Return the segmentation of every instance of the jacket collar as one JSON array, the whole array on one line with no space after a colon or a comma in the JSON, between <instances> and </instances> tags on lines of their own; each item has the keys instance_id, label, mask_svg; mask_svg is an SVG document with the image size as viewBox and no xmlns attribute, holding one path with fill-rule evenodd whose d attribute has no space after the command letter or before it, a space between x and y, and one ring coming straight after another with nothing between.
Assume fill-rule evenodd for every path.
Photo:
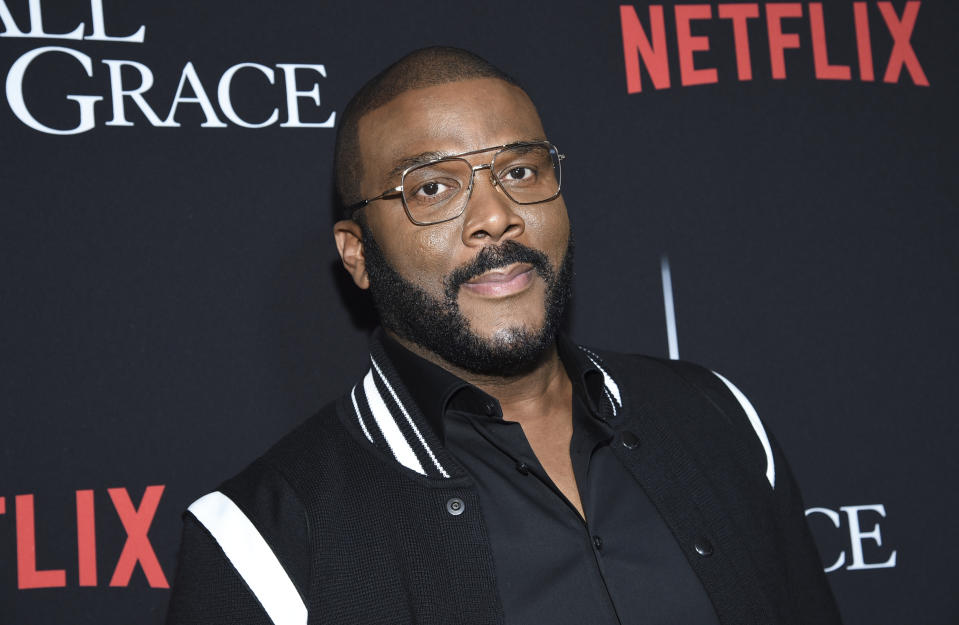
<instances>
[{"instance_id":1,"label":"jacket collar","mask_svg":"<svg viewBox=\"0 0 959 625\"><path fill-rule=\"evenodd\" d=\"M443 416L448 408L502 416L496 399L440 367L410 352L386 335L381 329L376 329L370 340L371 367L363 379L354 386L350 394L355 419L368 441L385 452L406 468L427 477L448 478L459 471L443 448L444 434ZM609 369L596 353L575 344L564 335L557 337L558 351L577 394L582 398L593 416L605 422L622 410L622 400L618 386L609 373Z\"/></svg>"}]
</instances>

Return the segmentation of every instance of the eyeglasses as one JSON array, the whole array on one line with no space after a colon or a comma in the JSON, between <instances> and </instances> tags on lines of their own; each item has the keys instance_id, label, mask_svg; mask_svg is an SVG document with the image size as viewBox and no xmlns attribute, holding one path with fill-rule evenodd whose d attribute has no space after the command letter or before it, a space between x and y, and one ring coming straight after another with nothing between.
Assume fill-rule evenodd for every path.
<instances>
[{"instance_id":1,"label":"eyeglasses","mask_svg":"<svg viewBox=\"0 0 959 625\"><path fill-rule=\"evenodd\" d=\"M416 225L432 225L458 218L465 210L472 191L475 173L480 170L489 169L493 186L499 186L508 198L517 204L526 205L548 202L559 196L561 187L561 161L566 158L548 141L507 144L458 154L409 167L402 172L400 185L389 189L374 197L349 206L348 210L354 213L374 201L399 195L409 219ZM474 166L464 157L497 150L489 163Z\"/></svg>"}]
</instances>

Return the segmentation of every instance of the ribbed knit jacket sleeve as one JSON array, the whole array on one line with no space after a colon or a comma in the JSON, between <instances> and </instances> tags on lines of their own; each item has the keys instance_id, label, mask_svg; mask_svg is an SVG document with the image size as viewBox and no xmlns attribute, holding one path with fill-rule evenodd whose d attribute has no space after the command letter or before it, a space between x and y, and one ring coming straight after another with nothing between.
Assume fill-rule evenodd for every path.
<instances>
[{"instance_id":1,"label":"ribbed knit jacket sleeve","mask_svg":"<svg viewBox=\"0 0 959 625\"><path fill-rule=\"evenodd\" d=\"M176 572L166 621L167 625L271 625L270 619L243 579L224 554L220 547L201 523L192 514L186 513L184 517L184 525Z\"/></svg>"},{"instance_id":2,"label":"ribbed knit jacket sleeve","mask_svg":"<svg viewBox=\"0 0 959 625\"><path fill-rule=\"evenodd\" d=\"M695 387L705 394L739 431L750 453L746 462L755 466L756 475L765 474L767 480L772 477L773 484L761 489L771 501L774 514L773 524L782 556L776 567L781 574L777 576L776 588L770 592L778 593L779 622L801 624L840 625L841 619L836 602L822 565L818 550L806 521L803 498L785 455L773 436L760 421L751 424L746 413L747 406L752 407L745 395L735 396L733 384L708 369L686 363L671 362L670 366ZM762 444L760 436L766 436L768 451ZM775 472L769 473L770 459Z\"/></svg>"},{"instance_id":3,"label":"ribbed knit jacket sleeve","mask_svg":"<svg viewBox=\"0 0 959 625\"><path fill-rule=\"evenodd\" d=\"M777 467L777 482L774 494L778 502L780 517L789 555L785 560L792 601L791 611L795 623L815 623L823 625L840 625L841 619L837 604L826 576L820 556L805 517L805 505L798 486L785 456L774 438L770 434L770 441Z\"/></svg>"},{"instance_id":4,"label":"ribbed knit jacket sleeve","mask_svg":"<svg viewBox=\"0 0 959 625\"><path fill-rule=\"evenodd\" d=\"M289 483L263 460L259 460L215 491L194 503L184 515L183 534L167 617L166 625L255 625L277 623L306 623L306 597L309 586L309 533L305 511Z\"/></svg>"}]
</instances>

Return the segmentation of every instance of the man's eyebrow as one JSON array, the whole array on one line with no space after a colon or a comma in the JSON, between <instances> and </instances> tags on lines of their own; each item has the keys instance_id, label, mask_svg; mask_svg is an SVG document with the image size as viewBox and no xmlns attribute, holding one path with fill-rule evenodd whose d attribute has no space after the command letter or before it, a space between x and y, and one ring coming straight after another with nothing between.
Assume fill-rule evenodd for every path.
<instances>
[{"instance_id":1,"label":"man's eyebrow","mask_svg":"<svg viewBox=\"0 0 959 625\"><path fill-rule=\"evenodd\" d=\"M409 157L405 157L395 162L393 167L387 174L388 178L393 178L399 175L408 168L451 156L456 156L462 153L434 151L427 151ZM520 139L506 145L511 145L514 143L527 143L544 141L547 139L538 135L531 138ZM490 151L500 146L490 146Z\"/></svg>"},{"instance_id":2,"label":"man's eyebrow","mask_svg":"<svg viewBox=\"0 0 959 625\"><path fill-rule=\"evenodd\" d=\"M453 153L433 151L427 151L409 157L405 157L395 162L393 167L388 173L388 177L392 178L401 174L406 169L418 165L424 164L448 156Z\"/></svg>"}]
</instances>

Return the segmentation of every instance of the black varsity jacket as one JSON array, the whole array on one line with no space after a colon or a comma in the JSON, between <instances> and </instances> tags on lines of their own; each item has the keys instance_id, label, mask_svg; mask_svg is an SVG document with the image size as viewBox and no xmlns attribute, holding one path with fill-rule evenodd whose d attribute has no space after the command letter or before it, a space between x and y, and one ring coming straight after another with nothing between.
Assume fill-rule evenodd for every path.
<instances>
[{"instance_id":1,"label":"black varsity jacket","mask_svg":"<svg viewBox=\"0 0 959 625\"><path fill-rule=\"evenodd\" d=\"M191 505L184 517L184 532L167 620L168 625L202 624L492 624L504 622L483 515L469 476L445 450L408 395L374 333L369 371L346 395L321 410L237 476ZM723 625L832 624L841 621L805 520L803 502L782 453L765 431L753 407L737 388L720 376L691 363L593 351L564 342L565 350L588 360L603 373L604 385L596 395L617 434L612 447L654 503L704 586Z\"/></svg>"}]
</instances>

